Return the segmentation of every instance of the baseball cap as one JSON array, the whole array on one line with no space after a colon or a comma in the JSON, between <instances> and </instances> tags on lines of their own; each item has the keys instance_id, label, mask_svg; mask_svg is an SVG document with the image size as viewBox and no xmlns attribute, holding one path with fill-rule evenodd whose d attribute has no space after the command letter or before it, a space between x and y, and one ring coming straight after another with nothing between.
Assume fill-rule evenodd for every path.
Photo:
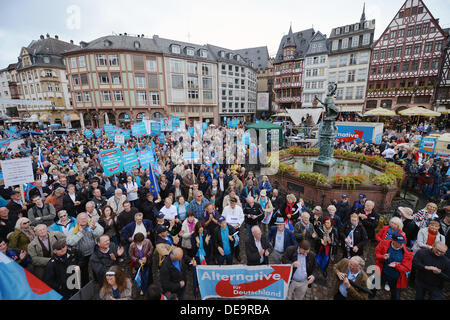
<instances>
[{"instance_id":1,"label":"baseball cap","mask_svg":"<svg viewBox=\"0 0 450 320\"><path fill-rule=\"evenodd\" d=\"M164 218L164 214L161 212L160 212L155 216L159 219L163 219Z\"/></svg>"},{"instance_id":2,"label":"baseball cap","mask_svg":"<svg viewBox=\"0 0 450 320\"><path fill-rule=\"evenodd\" d=\"M344 199L345 199L349 198L347 194L343 194L342 197Z\"/></svg>"},{"instance_id":3,"label":"baseball cap","mask_svg":"<svg viewBox=\"0 0 450 320\"><path fill-rule=\"evenodd\" d=\"M360 193L359 195L359 199L363 199L367 197L366 196L364 193Z\"/></svg>"},{"instance_id":4,"label":"baseball cap","mask_svg":"<svg viewBox=\"0 0 450 320\"><path fill-rule=\"evenodd\" d=\"M226 221L226 218L222 216L220 218L219 216L218 222L221 223L224 221Z\"/></svg>"},{"instance_id":5,"label":"baseball cap","mask_svg":"<svg viewBox=\"0 0 450 320\"><path fill-rule=\"evenodd\" d=\"M392 234L392 241L398 242L398 243L402 244L406 244L406 240L404 236L399 233L396 233Z\"/></svg>"}]
</instances>

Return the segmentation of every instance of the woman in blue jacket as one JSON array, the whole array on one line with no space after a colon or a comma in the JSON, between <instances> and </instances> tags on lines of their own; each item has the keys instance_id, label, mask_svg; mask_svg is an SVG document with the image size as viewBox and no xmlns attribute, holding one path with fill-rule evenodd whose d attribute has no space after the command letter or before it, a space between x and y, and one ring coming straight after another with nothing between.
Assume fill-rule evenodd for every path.
<instances>
[{"instance_id":1,"label":"woman in blue jacket","mask_svg":"<svg viewBox=\"0 0 450 320\"><path fill-rule=\"evenodd\" d=\"M263 190L264 189L268 191L266 192L270 194L272 192L273 188L267 176L263 176L262 179L262 180L259 185L259 190Z\"/></svg>"},{"instance_id":2,"label":"woman in blue jacket","mask_svg":"<svg viewBox=\"0 0 450 320\"><path fill-rule=\"evenodd\" d=\"M58 216L59 220L50 226L49 229L51 231L58 231L66 235L76 226L77 222L75 218L71 216L69 216L66 210L62 210L58 212Z\"/></svg>"},{"instance_id":3,"label":"woman in blue jacket","mask_svg":"<svg viewBox=\"0 0 450 320\"><path fill-rule=\"evenodd\" d=\"M177 213L179 220L183 221L186 219L188 210L189 203L185 201L185 200L183 196L179 196L177 200L174 204L177 210Z\"/></svg>"}]
</instances>

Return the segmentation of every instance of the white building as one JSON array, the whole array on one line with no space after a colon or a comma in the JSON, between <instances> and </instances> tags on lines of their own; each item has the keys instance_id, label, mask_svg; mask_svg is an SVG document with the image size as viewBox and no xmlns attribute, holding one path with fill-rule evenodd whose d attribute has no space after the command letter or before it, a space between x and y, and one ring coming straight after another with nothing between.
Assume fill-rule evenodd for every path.
<instances>
[{"instance_id":1,"label":"white building","mask_svg":"<svg viewBox=\"0 0 450 320\"><path fill-rule=\"evenodd\" d=\"M310 41L309 47L305 57L303 80L302 107L312 107L315 95L323 102L326 96L327 88L328 53L328 42L326 36L319 31L314 34L314 35Z\"/></svg>"}]
</instances>

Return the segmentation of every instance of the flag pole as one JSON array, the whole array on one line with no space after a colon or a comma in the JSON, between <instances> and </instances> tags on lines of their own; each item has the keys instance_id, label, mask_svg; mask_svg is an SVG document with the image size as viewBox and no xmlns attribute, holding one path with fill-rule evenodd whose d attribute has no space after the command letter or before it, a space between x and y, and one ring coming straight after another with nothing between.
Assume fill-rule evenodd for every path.
<instances>
[{"instance_id":1,"label":"flag pole","mask_svg":"<svg viewBox=\"0 0 450 320\"><path fill-rule=\"evenodd\" d=\"M24 193L23 184L20 184L19 188L20 186L20 190L21 196L24 206L25 204L25 197Z\"/></svg>"}]
</instances>

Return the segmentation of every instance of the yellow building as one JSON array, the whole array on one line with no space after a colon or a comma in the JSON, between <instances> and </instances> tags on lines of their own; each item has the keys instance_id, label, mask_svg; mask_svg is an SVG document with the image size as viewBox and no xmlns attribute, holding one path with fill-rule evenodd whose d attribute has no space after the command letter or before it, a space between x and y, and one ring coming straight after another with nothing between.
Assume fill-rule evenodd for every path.
<instances>
[{"instance_id":1,"label":"yellow building","mask_svg":"<svg viewBox=\"0 0 450 320\"><path fill-rule=\"evenodd\" d=\"M66 72L65 60L61 54L72 49L78 48L72 41L70 43L59 40L57 35L53 39L47 34L46 39L42 34L39 40L33 40L28 46L21 49L16 68L17 74L17 82L19 90L20 99L40 101L51 101L52 105L42 105L36 104L20 105L17 107L20 117L28 118L36 122L59 123L63 124L72 121L79 121L79 115L73 111Z\"/></svg>"}]
</instances>

